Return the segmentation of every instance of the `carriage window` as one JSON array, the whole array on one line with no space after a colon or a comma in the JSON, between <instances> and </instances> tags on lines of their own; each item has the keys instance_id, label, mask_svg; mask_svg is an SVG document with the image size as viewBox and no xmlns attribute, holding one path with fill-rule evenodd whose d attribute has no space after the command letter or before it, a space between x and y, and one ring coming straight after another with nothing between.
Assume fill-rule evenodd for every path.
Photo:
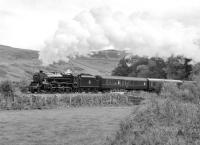
<instances>
[{"instance_id":1,"label":"carriage window","mask_svg":"<svg viewBox=\"0 0 200 145\"><path fill-rule=\"evenodd\" d=\"M125 86L126 85L126 81L122 81L122 85Z\"/></svg>"},{"instance_id":2,"label":"carriage window","mask_svg":"<svg viewBox=\"0 0 200 145\"><path fill-rule=\"evenodd\" d=\"M152 86L156 86L156 82L152 82L152 84L151 82Z\"/></svg>"},{"instance_id":3,"label":"carriage window","mask_svg":"<svg viewBox=\"0 0 200 145\"><path fill-rule=\"evenodd\" d=\"M132 82L128 81L127 80L126 85L131 85L131 83Z\"/></svg>"},{"instance_id":4,"label":"carriage window","mask_svg":"<svg viewBox=\"0 0 200 145\"><path fill-rule=\"evenodd\" d=\"M118 85L120 85L120 81L118 79Z\"/></svg>"}]
</instances>

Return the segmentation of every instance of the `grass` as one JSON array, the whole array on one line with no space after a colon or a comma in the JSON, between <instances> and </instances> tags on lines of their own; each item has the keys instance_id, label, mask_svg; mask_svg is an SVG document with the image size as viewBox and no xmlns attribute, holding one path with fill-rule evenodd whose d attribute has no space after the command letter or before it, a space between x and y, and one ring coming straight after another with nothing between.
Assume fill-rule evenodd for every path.
<instances>
[{"instance_id":1,"label":"grass","mask_svg":"<svg viewBox=\"0 0 200 145\"><path fill-rule=\"evenodd\" d=\"M144 98L143 99L144 94L146 95L146 93L135 93L135 92L130 93L126 94L112 93L96 93L98 94L90 93L85 93L65 94L27 94L15 91L14 94L6 96L2 94L0 97L0 109L5 110L12 110L43 109L61 108L72 107L93 106L120 106L139 105Z\"/></svg>"},{"instance_id":2,"label":"grass","mask_svg":"<svg viewBox=\"0 0 200 145\"><path fill-rule=\"evenodd\" d=\"M106 136L112 135L116 130L121 120L129 114L130 114L133 108L131 107L82 107L80 108L74 108L43 110L34 110L12 111L0 111L0 144L3 145L65 145L99 145L104 143Z\"/></svg>"},{"instance_id":3,"label":"grass","mask_svg":"<svg viewBox=\"0 0 200 145\"><path fill-rule=\"evenodd\" d=\"M132 113L130 117L121 122L120 128L113 137L108 138L106 145L198 145L200 142L200 106L192 103L185 103L169 99L170 98L164 99L153 98L147 105L140 108L136 111Z\"/></svg>"}]
</instances>

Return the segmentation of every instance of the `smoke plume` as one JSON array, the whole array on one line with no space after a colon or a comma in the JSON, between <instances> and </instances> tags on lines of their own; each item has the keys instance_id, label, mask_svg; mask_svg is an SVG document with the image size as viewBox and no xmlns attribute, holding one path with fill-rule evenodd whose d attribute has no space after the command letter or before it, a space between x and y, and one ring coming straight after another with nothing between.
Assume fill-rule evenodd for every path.
<instances>
[{"instance_id":1,"label":"smoke plume","mask_svg":"<svg viewBox=\"0 0 200 145\"><path fill-rule=\"evenodd\" d=\"M86 56L93 51L98 51L107 49L124 50L135 55L157 56L166 57L172 54L177 55L183 55L192 58L197 61L200 61L200 57L199 56L200 52L199 43L200 37L199 28L194 25L184 25L184 23L176 19L159 17L146 13L134 13L130 15L126 15L121 12L114 12L108 8L98 8L88 11L84 11L80 13L71 20L65 21L60 22L57 30L51 40L46 41L46 45L40 52L40 58L45 66L54 62L63 61L68 61L71 57L82 56Z\"/></svg>"}]
</instances>

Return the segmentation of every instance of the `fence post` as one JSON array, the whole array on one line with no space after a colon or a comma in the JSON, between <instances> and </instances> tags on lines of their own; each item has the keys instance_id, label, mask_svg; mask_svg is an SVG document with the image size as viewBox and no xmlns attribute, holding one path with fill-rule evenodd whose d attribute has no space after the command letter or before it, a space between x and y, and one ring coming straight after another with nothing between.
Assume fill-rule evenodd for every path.
<instances>
[{"instance_id":1,"label":"fence post","mask_svg":"<svg viewBox=\"0 0 200 145\"><path fill-rule=\"evenodd\" d=\"M101 106L103 103L103 95L101 95Z\"/></svg>"},{"instance_id":2,"label":"fence post","mask_svg":"<svg viewBox=\"0 0 200 145\"><path fill-rule=\"evenodd\" d=\"M72 99L70 94L70 107L71 105L71 99Z\"/></svg>"},{"instance_id":3,"label":"fence post","mask_svg":"<svg viewBox=\"0 0 200 145\"><path fill-rule=\"evenodd\" d=\"M119 95L117 95L117 104L120 104L119 99Z\"/></svg>"},{"instance_id":4,"label":"fence post","mask_svg":"<svg viewBox=\"0 0 200 145\"><path fill-rule=\"evenodd\" d=\"M94 101L95 103L94 98L91 94L92 102L92 106L94 106Z\"/></svg>"}]
</instances>

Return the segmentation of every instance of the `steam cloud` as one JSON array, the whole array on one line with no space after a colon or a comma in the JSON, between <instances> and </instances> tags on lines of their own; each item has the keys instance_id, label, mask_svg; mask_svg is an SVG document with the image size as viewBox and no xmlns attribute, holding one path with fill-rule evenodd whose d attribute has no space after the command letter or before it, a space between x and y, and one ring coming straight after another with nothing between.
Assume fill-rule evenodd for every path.
<instances>
[{"instance_id":1,"label":"steam cloud","mask_svg":"<svg viewBox=\"0 0 200 145\"><path fill-rule=\"evenodd\" d=\"M46 46L40 51L40 58L44 65L52 64L53 62L64 61L68 62L69 58L78 56L82 55L85 56L89 54L93 51L98 51L107 49L124 50L128 51L129 53L141 55L152 56L162 56L166 57L172 54L177 55L183 55L192 58L197 61L200 61L199 53L200 54L199 42L200 35L198 27L193 25L185 25L181 21L175 20L177 19L164 18L153 16L147 13L134 13L128 16L120 12L113 12L108 8L97 8L89 11L84 11L77 15L74 19L64 22L65 21L60 22L57 30L52 38L46 42Z\"/></svg>"}]
</instances>

